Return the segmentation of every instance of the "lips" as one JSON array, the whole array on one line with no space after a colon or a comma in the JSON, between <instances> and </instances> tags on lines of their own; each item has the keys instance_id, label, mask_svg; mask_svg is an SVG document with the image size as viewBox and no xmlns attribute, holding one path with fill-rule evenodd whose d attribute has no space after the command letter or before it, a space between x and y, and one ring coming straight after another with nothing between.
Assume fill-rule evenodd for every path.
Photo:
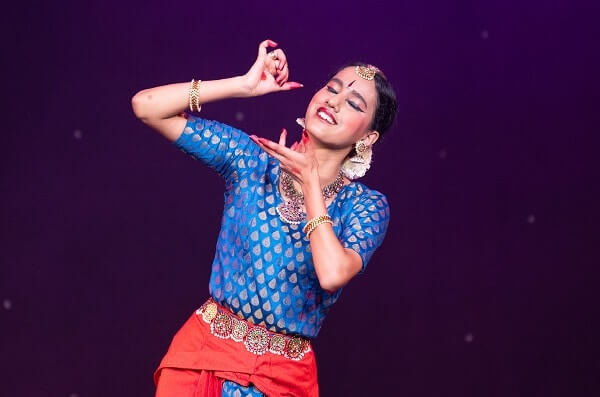
<instances>
[{"instance_id":1,"label":"lips","mask_svg":"<svg viewBox=\"0 0 600 397\"><path fill-rule=\"evenodd\" d=\"M317 109L317 117L331 125L335 125L338 123L337 122L334 116L328 109L324 107L321 107Z\"/></svg>"}]
</instances>

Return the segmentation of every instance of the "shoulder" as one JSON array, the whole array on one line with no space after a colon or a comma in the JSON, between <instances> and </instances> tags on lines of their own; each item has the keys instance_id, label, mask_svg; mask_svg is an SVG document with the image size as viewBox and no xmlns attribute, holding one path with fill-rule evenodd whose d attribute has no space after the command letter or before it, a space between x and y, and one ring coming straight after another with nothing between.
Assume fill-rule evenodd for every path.
<instances>
[{"instance_id":1,"label":"shoulder","mask_svg":"<svg viewBox=\"0 0 600 397\"><path fill-rule=\"evenodd\" d=\"M344 207L360 205L373 206L389 210L389 203L385 194L377 190L370 188L364 184L359 182L351 182L350 184L346 185L343 191L343 197Z\"/></svg>"}]
</instances>

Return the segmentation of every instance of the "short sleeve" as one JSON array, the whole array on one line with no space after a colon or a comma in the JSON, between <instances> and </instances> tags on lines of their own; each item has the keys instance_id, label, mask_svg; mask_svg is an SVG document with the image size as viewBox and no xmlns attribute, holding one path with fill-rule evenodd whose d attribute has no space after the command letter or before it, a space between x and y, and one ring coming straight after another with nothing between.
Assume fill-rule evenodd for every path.
<instances>
[{"instance_id":1,"label":"short sleeve","mask_svg":"<svg viewBox=\"0 0 600 397\"><path fill-rule=\"evenodd\" d=\"M227 180L247 169L252 167L252 158L256 159L261 150L259 146L254 143L245 132L220 122L201 118L190 114L184 113L187 120L182 133L177 140L173 142L175 146L192 157L203 162Z\"/></svg>"},{"instance_id":2,"label":"short sleeve","mask_svg":"<svg viewBox=\"0 0 600 397\"><path fill-rule=\"evenodd\" d=\"M351 200L348 211L343 218L342 231L340 239L342 244L345 248L349 248L357 252L362 259L362 267L359 274L364 272L369 261L374 252L382 243L386 234L390 216L390 212L387 198L382 193L372 190L367 190Z\"/></svg>"}]
</instances>

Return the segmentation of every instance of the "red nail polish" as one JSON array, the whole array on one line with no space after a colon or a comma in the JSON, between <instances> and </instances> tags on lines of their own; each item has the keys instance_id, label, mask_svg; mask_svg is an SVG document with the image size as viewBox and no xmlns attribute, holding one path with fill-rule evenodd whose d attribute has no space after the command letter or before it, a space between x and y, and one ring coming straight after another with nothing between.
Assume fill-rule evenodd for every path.
<instances>
[{"instance_id":1,"label":"red nail polish","mask_svg":"<svg viewBox=\"0 0 600 397\"><path fill-rule=\"evenodd\" d=\"M266 80L266 75L263 71L261 75L261 80Z\"/></svg>"}]
</instances>

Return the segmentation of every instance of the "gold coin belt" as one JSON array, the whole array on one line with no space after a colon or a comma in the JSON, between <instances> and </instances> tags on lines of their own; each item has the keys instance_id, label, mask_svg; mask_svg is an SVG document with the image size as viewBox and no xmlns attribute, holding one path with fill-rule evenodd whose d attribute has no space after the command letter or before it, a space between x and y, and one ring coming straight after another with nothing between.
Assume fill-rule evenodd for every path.
<instances>
[{"instance_id":1,"label":"gold coin belt","mask_svg":"<svg viewBox=\"0 0 600 397\"><path fill-rule=\"evenodd\" d=\"M262 327L252 325L234 315L224 311L211 299L204 303L195 313L201 316L203 321L210 325L210 330L213 335L222 339L231 339L236 342L242 342L248 351L257 355L264 355L267 351L273 354L280 355L292 360L301 360L305 354L310 351L310 343L307 339L297 336L291 336L270 332Z\"/></svg>"}]
</instances>

